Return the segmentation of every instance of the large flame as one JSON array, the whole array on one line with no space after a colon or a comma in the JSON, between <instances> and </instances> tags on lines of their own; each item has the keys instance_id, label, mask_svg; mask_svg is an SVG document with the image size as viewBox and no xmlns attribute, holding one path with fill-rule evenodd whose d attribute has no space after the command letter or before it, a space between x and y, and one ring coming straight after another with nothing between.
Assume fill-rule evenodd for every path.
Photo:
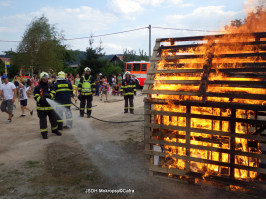
<instances>
[{"instance_id":1,"label":"large flame","mask_svg":"<svg viewBox=\"0 0 266 200\"><path fill-rule=\"evenodd\" d=\"M239 45L239 43L250 42L255 42L255 38L251 36L253 32L266 32L266 10L262 9L257 12L249 13L244 24L239 27L227 27L226 31L227 35L218 38L214 37L207 42L196 48L185 49L176 51L162 50L161 56L165 57L181 55L204 55L200 58L186 59L181 59L171 62L166 62L166 60L159 61L157 65L157 70L182 69L201 69L208 59L210 54L212 55L211 71L208 77L208 81L260 81L264 79L260 78L250 78L240 77L226 74L220 69L235 68L242 68L244 63L259 63L264 61L261 57L242 57L224 58L224 54L256 53L266 52L266 50L256 49L250 45ZM197 92L201 86L195 85L167 84L162 81L169 80L186 80L201 81L202 73L179 73L166 74L156 74L154 78L156 81L153 86L153 90ZM158 111L166 111L182 113L186 113L186 106L178 105L174 104L172 100L184 101L185 100L202 101L203 96L191 95L180 95L152 94L151 97L155 99L164 99L169 103L166 105L155 104L154 109ZM214 135L197 132L191 132L190 144L195 145L225 149L230 149L230 138L225 136ZM230 122L228 121L202 119L198 118L191 118L190 123L190 128L204 129L217 131L230 132ZM163 167L185 169L185 161L181 159L177 159L172 155L186 156L186 148L167 145L163 146L168 155L164 159ZM259 88L235 87L228 85L215 85L209 84L206 89L206 92L228 93L266 94L266 88ZM228 167L191 161L190 164L190 171L204 173L203 177L211 175L225 175L229 176L230 171ZM230 154L196 149L190 149L190 157L192 157L227 163L230 163ZM231 113L230 109L191 106L191 114L230 117ZM221 97L207 97L205 101L216 102L229 102L236 103L265 105L266 101L261 100ZM175 126L186 127L186 118L174 116L162 116L156 115L154 123ZM258 159L245 156L235 156L235 164L253 167L258 167ZM234 173L235 179L240 179L251 180L257 178L257 172L239 169L235 169ZM239 134L248 134L256 130L253 126L241 123L235 123L235 132ZM186 143L186 131L171 131L176 134L176 138L164 137L163 140L171 142ZM248 145L248 140L243 138L235 138L235 150L240 150L244 152L250 152ZM255 119L255 113L251 110L244 110L236 109L236 117L246 119ZM177 67L176 63L182 63L182 67ZM238 35L231 35L236 33Z\"/></svg>"}]
</instances>

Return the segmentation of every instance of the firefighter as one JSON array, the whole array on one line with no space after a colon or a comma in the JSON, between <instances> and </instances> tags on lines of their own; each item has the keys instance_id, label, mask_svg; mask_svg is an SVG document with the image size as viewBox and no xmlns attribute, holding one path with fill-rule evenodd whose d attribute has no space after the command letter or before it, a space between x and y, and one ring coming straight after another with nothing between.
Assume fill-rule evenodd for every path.
<instances>
[{"instance_id":1,"label":"firefighter","mask_svg":"<svg viewBox=\"0 0 266 200\"><path fill-rule=\"evenodd\" d=\"M54 110L49 104L47 101L47 98L52 99L54 99L55 93L55 91L52 85L48 83L48 79L49 77L48 73L44 72L43 71L40 75L40 80L39 85L35 87L34 92L34 99L36 100L37 104L37 114L40 120L40 129L43 139L48 139L47 117L48 115L51 125L52 133L54 133L59 136L63 135L58 131L58 129L56 115Z\"/></svg>"},{"instance_id":2,"label":"firefighter","mask_svg":"<svg viewBox=\"0 0 266 200\"><path fill-rule=\"evenodd\" d=\"M130 108L130 113L133 114L134 114L134 102L133 104L134 95L136 95L136 87L135 83L133 79L131 79L131 75L130 72L127 71L125 74L125 78L122 82L122 85L120 91L122 96L124 95L125 104L124 109L124 113L128 113L128 102L129 100Z\"/></svg>"},{"instance_id":3,"label":"firefighter","mask_svg":"<svg viewBox=\"0 0 266 200\"><path fill-rule=\"evenodd\" d=\"M78 97L80 101L80 117L84 117L85 105L87 100L87 117L90 118L92 110L92 105L93 95L95 95L95 83L93 77L89 74L91 73L91 69L88 67L87 66L84 70L85 74L81 79L79 84L78 87Z\"/></svg>"},{"instance_id":4,"label":"firefighter","mask_svg":"<svg viewBox=\"0 0 266 200\"><path fill-rule=\"evenodd\" d=\"M73 121L72 117L72 113L70 109L71 105L71 96L73 96L73 88L71 84L65 78L65 73L62 71L58 72L57 81L55 84L55 89L56 93L55 97L55 101L60 104L56 109L57 114L57 118L58 130L62 130L63 128L70 129L72 128ZM63 114L65 111L66 121L66 126L63 127Z\"/></svg>"}]
</instances>

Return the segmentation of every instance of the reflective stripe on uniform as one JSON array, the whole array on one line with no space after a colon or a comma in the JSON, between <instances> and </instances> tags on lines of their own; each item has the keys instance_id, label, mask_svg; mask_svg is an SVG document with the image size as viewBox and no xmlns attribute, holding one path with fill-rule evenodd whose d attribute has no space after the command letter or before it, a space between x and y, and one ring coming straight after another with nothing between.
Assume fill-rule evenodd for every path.
<instances>
[{"instance_id":1,"label":"reflective stripe on uniform","mask_svg":"<svg viewBox=\"0 0 266 200\"><path fill-rule=\"evenodd\" d=\"M63 122L63 120L57 120L57 122Z\"/></svg>"},{"instance_id":2,"label":"reflective stripe on uniform","mask_svg":"<svg viewBox=\"0 0 266 200\"><path fill-rule=\"evenodd\" d=\"M59 84L56 86L60 88L61 87L68 87L68 84Z\"/></svg>"},{"instance_id":3,"label":"reflective stripe on uniform","mask_svg":"<svg viewBox=\"0 0 266 200\"><path fill-rule=\"evenodd\" d=\"M37 107L37 110L53 110L53 108L51 107Z\"/></svg>"},{"instance_id":4,"label":"reflective stripe on uniform","mask_svg":"<svg viewBox=\"0 0 266 200\"><path fill-rule=\"evenodd\" d=\"M80 108L80 110L84 110L86 108Z\"/></svg>"},{"instance_id":5,"label":"reflective stripe on uniform","mask_svg":"<svg viewBox=\"0 0 266 200\"><path fill-rule=\"evenodd\" d=\"M87 108L87 110L92 110L92 108Z\"/></svg>"},{"instance_id":6,"label":"reflective stripe on uniform","mask_svg":"<svg viewBox=\"0 0 266 200\"><path fill-rule=\"evenodd\" d=\"M61 104L56 106L57 107L62 107L67 106L71 106L71 104Z\"/></svg>"},{"instance_id":7,"label":"reflective stripe on uniform","mask_svg":"<svg viewBox=\"0 0 266 200\"><path fill-rule=\"evenodd\" d=\"M46 129L40 129L41 132L47 132L48 131L47 127Z\"/></svg>"},{"instance_id":8,"label":"reflective stripe on uniform","mask_svg":"<svg viewBox=\"0 0 266 200\"><path fill-rule=\"evenodd\" d=\"M71 118L67 119L65 120L67 121L73 121L73 119Z\"/></svg>"},{"instance_id":9,"label":"reflective stripe on uniform","mask_svg":"<svg viewBox=\"0 0 266 200\"><path fill-rule=\"evenodd\" d=\"M92 95L92 92L87 93L81 92L81 95L88 96L88 95Z\"/></svg>"},{"instance_id":10,"label":"reflective stripe on uniform","mask_svg":"<svg viewBox=\"0 0 266 200\"><path fill-rule=\"evenodd\" d=\"M134 107L130 107L130 109L134 109Z\"/></svg>"},{"instance_id":11,"label":"reflective stripe on uniform","mask_svg":"<svg viewBox=\"0 0 266 200\"><path fill-rule=\"evenodd\" d=\"M129 92L124 94L125 96L128 95L134 95L134 93L133 92Z\"/></svg>"},{"instance_id":12,"label":"reflective stripe on uniform","mask_svg":"<svg viewBox=\"0 0 266 200\"><path fill-rule=\"evenodd\" d=\"M67 91L72 92L72 90L68 88L64 88L66 89L59 89L55 91L58 92Z\"/></svg>"},{"instance_id":13,"label":"reflective stripe on uniform","mask_svg":"<svg viewBox=\"0 0 266 200\"><path fill-rule=\"evenodd\" d=\"M52 127L52 130L54 130L58 129L58 126L54 127Z\"/></svg>"}]
</instances>

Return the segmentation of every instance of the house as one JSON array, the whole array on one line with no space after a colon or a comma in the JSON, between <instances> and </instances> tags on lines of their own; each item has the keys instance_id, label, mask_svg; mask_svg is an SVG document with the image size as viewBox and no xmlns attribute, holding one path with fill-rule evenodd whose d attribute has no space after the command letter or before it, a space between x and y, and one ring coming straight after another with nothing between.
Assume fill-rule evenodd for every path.
<instances>
[{"instance_id":1,"label":"house","mask_svg":"<svg viewBox=\"0 0 266 200\"><path fill-rule=\"evenodd\" d=\"M0 55L0 59L5 63L5 62L9 62L10 64L11 60L10 57L4 55Z\"/></svg>"}]
</instances>

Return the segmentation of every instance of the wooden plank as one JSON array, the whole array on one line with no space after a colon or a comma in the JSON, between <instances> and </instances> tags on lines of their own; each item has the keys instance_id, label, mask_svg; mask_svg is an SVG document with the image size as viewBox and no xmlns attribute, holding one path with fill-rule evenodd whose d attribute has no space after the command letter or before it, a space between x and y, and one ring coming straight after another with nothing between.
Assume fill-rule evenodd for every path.
<instances>
[{"instance_id":1,"label":"wooden plank","mask_svg":"<svg viewBox=\"0 0 266 200\"><path fill-rule=\"evenodd\" d=\"M235 155L231 154L230 155L230 166L231 164L230 171L230 177L233 178L235 177L235 169L234 165L235 161ZM235 122L231 121L229 123L230 133L233 135L235 135L235 129L236 127ZM231 135L230 140L230 149L231 151L235 151L235 137L232 137ZM234 109L231 109L231 116L232 118L236 118L236 109L232 108Z\"/></svg>"},{"instance_id":2,"label":"wooden plank","mask_svg":"<svg viewBox=\"0 0 266 200\"><path fill-rule=\"evenodd\" d=\"M194 157L183 156L181 155L171 154L171 157L173 157L177 159L180 159L186 161L192 161L206 164L210 164L215 165L227 167L240 169L257 172L261 173L265 173L266 171L266 169L264 168L252 167L248 166L229 163L217 161L210 160ZM169 154L162 152L149 151L145 151L144 153L150 155L154 155L162 157L169 156ZM234 179L234 176L229 176L233 179ZM188 171L187 169L186 171Z\"/></svg>"},{"instance_id":3,"label":"wooden plank","mask_svg":"<svg viewBox=\"0 0 266 200\"><path fill-rule=\"evenodd\" d=\"M224 54L214 55L213 58L239 58L256 57L265 57L266 55L266 53L233 53L231 54ZM178 55L174 56L158 57L152 58L151 61L171 60L187 59L191 59L204 58L204 55L196 55L191 54L187 55Z\"/></svg>"},{"instance_id":4,"label":"wooden plank","mask_svg":"<svg viewBox=\"0 0 266 200\"><path fill-rule=\"evenodd\" d=\"M249 110L260 111L266 111L266 105L246 104L237 103L227 102L229 103L221 102L216 102L206 101L204 104L200 101L185 101L171 100L171 104L172 103L176 105L181 105L200 106L208 107L225 108L232 108ZM152 104L168 104L168 102L166 100L162 99L147 99L146 102Z\"/></svg>"},{"instance_id":5,"label":"wooden plank","mask_svg":"<svg viewBox=\"0 0 266 200\"><path fill-rule=\"evenodd\" d=\"M218 69L218 72L266 72L266 67L259 67L255 68L222 68ZM213 73L215 70L212 70Z\"/></svg>"},{"instance_id":6,"label":"wooden plank","mask_svg":"<svg viewBox=\"0 0 266 200\"><path fill-rule=\"evenodd\" d=\"M218 81L208 81L208 85L225 85L228 87L239 87L256 88L265 88L266 82L266 81L222 81L216 80ZM146 78L145 84L152 84L156 83L165 84L182 84L189 85L191 84L196 85L200 84L200 80L147 80Z\"/></svg>"},{"instance_id":7,"label":"wooden plank","mask_svg":"<svg viewBox=\"0 0 266 200\"><path fill-rule=\"evenodd\" d=\"M150 127L145 126L144 129L144 141L149 141L147 140L151 139L152 134L151 129ZM151 115L144 115L144 119L145 123L151 123ZM145 151L152 150L151 144L145 142L145 147L144 145ZM146 103L144 105L144 110L146 111L151 109L151 105L150 105ZM153 162L152 161L151 157L146 157L146 164L151 163L149 162Z\"/></svg>"},{"instance_id":8,"label":"wooden plank","mask_svg":"<svg viewBox=\"0 0 266 200\"><path fill-rule=\"evenodd\" d=\"M231 117L220 116L216 116L199 114L192 114L176 112L163 111L149 110L145 110L144 114L153 115L158 115L171 116L186 117L191 118L208 119L215 120L230 121L246 123L250 124L255 125L265 126L266 124L266 120L247 119L241 118L236 118L232 119Z\"/></svg>"},{"instance_id":9,"label":"wooden plank","mask_svg":"<svg viewBox=\"0 0 266 200\"><path fill-rule=\"evenodd\" d=\"M165 84L189 84L187 85L193 84L198 85L200 84L200 80L195 80L197 81L193 80L147 80L146 79L145 84L152 84L156 83Z\"/></svg>"},{"instance_id":10,"label":"wooden plank","mask_svg":"<svg viewBox=\"0 0 266 200\"><path fill-rule=\"evenodd\" d=\"M207 91L206 96L213 97L221 97L234 98L245 99L262 100L266 100L266 94L262 95L264 94L257 94L241 93L218 93L208 92Z\"/></svg>"},{"instance_id":11,"label":"wooden plank","mask_svg":"<svg viewBox=\"0 0 266 200\"><path fill-rule=\"evenodd\" d=\"M198 96L202 94L199 92L194 92L178 91L162 90L143 90L142 93L145 94L160 94L175 95L185 95L194 96Z\"/></svg>"},{"instance_id":12,"label":"wooden plank","mask_svg":"<svg viewBox=\"0 0 266 200\"><path fill-rule=\"evenodd\" d=\"M167 70L148 70L147 74L162 74L166 73L164 74L177 73L202 73L203 71L203 69L171 69Z\"/></svg>"},{"instance_id":13,"label":"wooden plank","mask_svg":"<svg viewBox=\"0 0 266 200\"><path fill-rule=\"evenodd\" d=\"M206 40L228 36L235 37L239 36L241 34L215 34L217 35L212 35L198 36L184 37L166 38L160 38L156 39L156 42L166 42L171 40L174 41L179 41L177 42L186 41L191 41L202 40ZM257 32L255 33L251 33L243 34L242 32L241 36L247 36L251 38L256 37L265 38L266 36L266 32Z\"/></svg>"},{"instance_id":14,"label":"wooden plank","mask_svg":"<svg viewBox=\"0 0 266 200\"><path fill-rule=\"evenodd\" d=\"M191 126L191 118L187 117L186 120L186 127L189 128L186 132L186 137L185 135L186 141L186 156L189 157L190 157L190 132L189 130ZM186 114L190 115L191 113L191 108L190 106L186 106ZM190 162L188 161L186 161L185 166L186 170L190 170Z\"/></svg>"},{"instance_id":15,"label":"wooden plank","mask_svg":"<svg viewBox=\"0 0 266 200\"><path fill-rule=\"evenodd\" d=\"M241 134L236 133L233 135L229 132L218 131L212 130L203 129L193 128L188 128L180 126L174 126L159 124L146 123L145 126L153 128L157 128L169 130L187 131L199 133L209 134L214 135L224 136L241 138L254 140L262 142L266 142L266 137L263 137L255 135Z\"/></svg>"},{"instance_id":16,"label":"wooden plank","mask_svg":"<svg viewBox=\"0 0 266 200\"><path fill-rule=\"evenodd\" d=\"M171 174L179 176L185 176L191 178L197 178L203 180L202 176L204 175L202 173L192 172L186 172L185 174L183 170L175 169L174 167L173 169L163 168L155 166L150 166L149 169L155 172L157 172L167 174ZM232 184L237 186L246 187L252 187L252 184L253 183L242 180L232 179L230 177L220 176L209 175L209 176L203 178L206 180L214 181L217 182L222 183L227 185L231 185ZM169 179L173 179L174 178L168 177Z\"/></svg>"},{"instance_id":17,"label":"wooden plank","mask_svg":"<svg viewBox=\"0 0 266 200\"><path fill-rule=\"evenodd\" d=\"M221 47L228 46L235 46L252 45L260 45L258 46L262 45L262 46L266 44L266 41L256 41L254 42L239 42L227 43L223 43L217 42L219 43L214 43L213 46L218 46L216 47L223 46ZM161 45L157 50L171 50L173 49L175 51L180 49L195 48L203 45L205 44L189 44L187 45L179 45L169 46L165 46Z\"/></svg>"},{"instance_id":18,"label":"wooden plank","mask_svg":"<svg viewBox=\"0 0 266 200\"><path fill-rule=\"evenodd\" d=\"M206 97L214 97L233 98L243 99L262 100L266 100L266 93L265 95L261 94L240 93L220 93L206 92ZM202 94L201 92L195 91L184 91L166 90L143 90L142 93L145 94L157 94L176 95L180 95L197 96L201 96Z\"/></svg>"},{"instance_id":19,"label":"wooden plank","mask_svg":"<svg viewBox=\"0 0 266 200\"><path fill-rule=\"evenodd\" d=\"M232 151L229 149L225 149L213 147L203 146L199 145L195 145L191 144L190 147L191 149L195 149L211 151L224 153L231 154L235 156L237 155L240 156L254 157L257 158L265 159L265 154L252 153L248 152L243 152L238 150ZM172 142L161 140L149 139L151 140L145 141L151 144L167 145L171 146L182 147L186 147L186 143ZM266 170L265 167L264 169ZM241 164L240 166L242 166ZM264 172L265 174L265 171Z\"/></svg>"}]
</instances>

